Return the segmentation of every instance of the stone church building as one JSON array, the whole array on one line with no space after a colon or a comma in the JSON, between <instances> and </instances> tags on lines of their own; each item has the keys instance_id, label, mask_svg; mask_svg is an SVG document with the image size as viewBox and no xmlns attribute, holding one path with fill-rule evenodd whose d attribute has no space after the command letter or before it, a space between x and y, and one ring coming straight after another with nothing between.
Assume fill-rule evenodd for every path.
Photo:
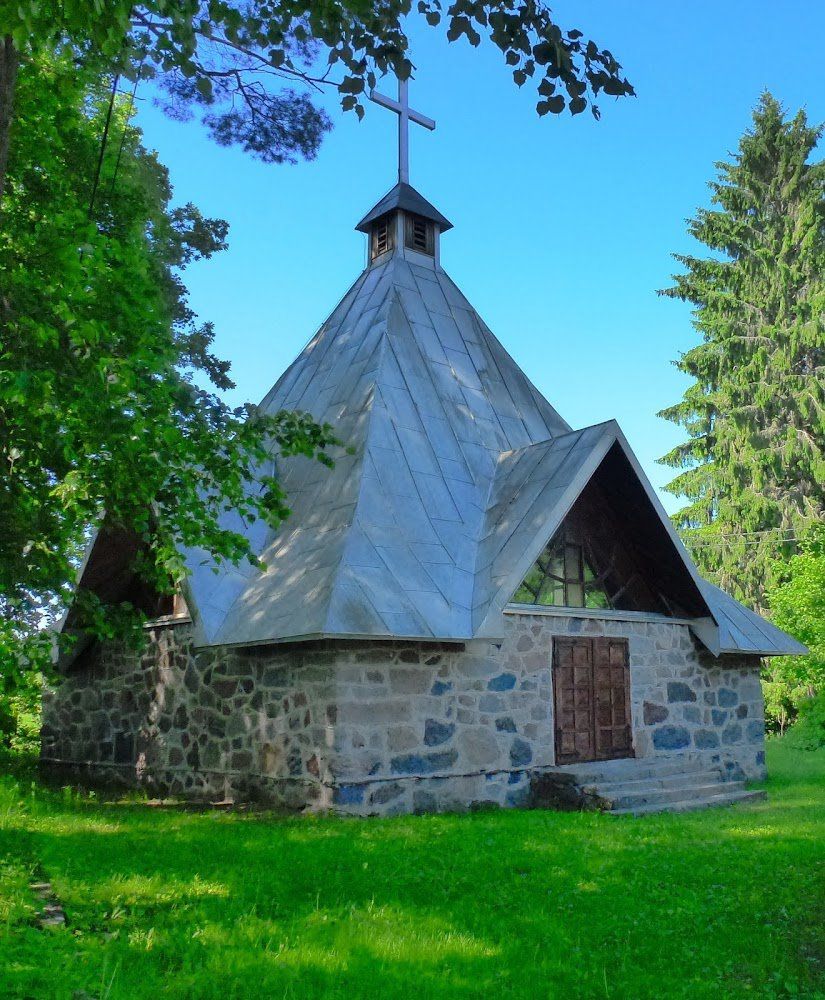
<instances>
[{"instance_id":1,"label":"stone church building","mask_svg":"<svg viewBox=\"0 0 825 1000\"><path fill-rule=\"evenodd\" d=\"M184 593L169 608L154 605L125 571L135 546L128 534L102 529L89 551L79 582L109 600L136 599L155 613L145 653L89 644L61 667L65 678L45 697L42 764L177 796L258 800L291 808L368 814L523 805L560 798L640 811L733 801L747 796L743 782L765 774L761 657L805 652L804 647L700 577L615 421L573 429L530 382L441 266L441 241L451 224L406 181L401 181L357 224L368 240L369 263L326 322L263 400L262 410L298 409L334 426L345 445L331 470L308 458L271 456L293 512L276 531L228 515L226 524L246 534L268 568L214 566L206 552L188 551Z\"/></svg>"}]
</instances>

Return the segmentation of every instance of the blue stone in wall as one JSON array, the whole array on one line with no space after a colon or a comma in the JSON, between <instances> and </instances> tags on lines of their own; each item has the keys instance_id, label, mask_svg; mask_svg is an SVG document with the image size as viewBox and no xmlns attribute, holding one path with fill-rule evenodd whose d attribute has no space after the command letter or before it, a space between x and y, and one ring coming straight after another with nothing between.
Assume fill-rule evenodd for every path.
<instances>
[{"instance_id":1,"label":"blue stone in wall","mask_svg":"<svg viewBox=\"0 0 825 1000\"><path fill-rule=\"evenodd\" d=\"M529 764L532 759L532 750L529 744L524 740L520 738L515 738L511 746L510 753L511 763L515 766L521 766Z\"/></svg>"},{"instance_id":2,"label":"blue stone in wall","mask_svg":"<svg viewBox=\"0 0 825 1000\"><path fill-rule=\"evenodd\" d=\"M518 772L511 772L508 777L508 784L515 784L519 783L522 779L523 775Z\"/></svg>"},{"instance_id":3,"label":"blue stone in wall","mask_svg":"<svg viewBox=\"0 0 825 1000\"><path fill-rule=\"evenodd\" d=\"M506 802L508 806L518 808L524 807L528 804L530 792L529 785L525 785L522 787L513 789L506 794Z\"/></svg>"},{"instance_id":4,"label":"blue stone in wall","mask_svg":"<svg viewBox=\"0 0 825 1000\"><path fill-rule=\"evenodd\" d=\"M756 763L760 765L764 765L765 761L765 751L758 751L756 754Z\"/></svg>"},{"instance_id":5,"label":"blue stone in wall","mask_svg":"<svg viewBox=\"0 0 825 1000\"><path fill-rule=\"evenodd\" d=\"M719 739L717 734L711 730L701 729L694 732L694 744L697 749L715 749L719 747Z\"/></svg>"},{"instance_id":6,"label":"blue stone in wall","mask_svg":"<svg viewBox=\"0 0 825 1000\"><path fill-rule=\"evenodd\" d=\"M748 706L744 704L740 704L736 710L736 717L740 719L746 718L748 714Z\"/></svg>"},{"instance_id":7,"label":"blue stone in wall","mask_svg":"<svg viewBox=\"0 0 825 1000\"><path fill-rule=\"evenodd\" d=\"M730 723L724 730L722 734L722 744L732 744L738 742L742 739L742 727L737 723Z\"/></svg>"},{"instance_id":8,"label":"blue stone in wall","mask_svg":"<svg viewBox=\"0 0 825 1000\"><path fill-rule=\"evenodd\" d=\"M424 742L428 746L436 746L444 743L451 738L455 730L455 725L451 723L443 723L437 720L431 719L427 719L425 723Z\"/></svg>"},{"instance_id":9,"label":"blue stone in wall","mask_svg":"<svg viewBox=\"0 0 825 1000\"><path fill-rule=\"evenodd\" d=\"M746 733L748 742L757 742L761 741L764 735L764 724L759 720L752 720L747 724Z\"/></svg>"},{"instance_id":10,"label":"blue stone in wall","mask_svg":"<svg viewBox=\"0 0 825 1000\"><path fill-rule=\"evenodd\" d=\"M495 720L495 724L497 731L504 732L511 732L513 733L517 731L514 721L511 717L502 717Z\"/></svg>"},{"instance_id":11,"label":"blue stone in wall","mask_svg":"<svg viewBox=\"0 0 825 1000\"><path fill-rule=\"evenodd\" d=\"M704 691L704 700L707 705L711 706L716 704L716 691Z\"/></svg>"},{"instance_id":12,"label":"blue stone in wall","mask_svg":"<svg viewBox=\"0 0 825 1000\"><path fill-rule=\"evenodd\" d=\"M692 723L699 723L701 720L701 713L699 708L692 705L690 705L685 708L683 713L685 721Z\"/></svg>"},{"instance_id":13,"label":"blue stone in wall","mask_svg":"<svg viewBox=\"0 0 825 1000\"><path fill-rule=\"evenodd\" d=\"M686 683L676 681L667 683L667 690L668 700L670 703L681 702L695 702L697 698L695 691Z\"/></svg>"},{"instance_id":14,"label":"blue stone in wall","mask_svg":"<svg viewBox=\"0 0 825 1000\"><path fill-rule=\"evenodd\" d=\"M404 788L399 782L390 782L378 786L373 792L371 796L371 804L385 804L400 796L404 792Z\"/></svg>"},{"instance_id":15,"label":"blue stone in wall","mask_svg":"<svg viewBox=\"0 0 825 1000\"><path fill-rule=\"evenodd\" d=\"M453 765L459 756L456 750L425 754L408 754L392 758L390 762L391 771L396 774L426 774L445 769Z\"/></svg>"},{"instance_id":16,"label":"blue stone in wall","mask_svg":"<svg viewBox=\"0 0 825 1000\"><path fill-rule=\"evenodd\" d=\"M662 726L653 731L653 744L656 749L681 749L690 745L690 735L687 729L683 727L673 726Z\"/></svg>"},{"instance_id":17,"label":"blue stone in wall","mask_svg":"<svg viewBox=\"0 0 825 1000\"><path fill-rule=\"evenodd\" d=\"M426 772L427 768L423 756L416 754L408 754L392 758L390 762L390 767L392 772L398 774L413 774Z\"/></svg>"},{"instance_id":18,"label":"blue stone in wall","mask_svg":"<svg viewBox=\"0 0 825 1000\"><path fill-rule=\"evenodd\" d=\"M458 752L455 750L426 754L426 766L429 771L437 771L446 769L452 766L456 761L458 757Z\"/></svg>"},{"instance_id":19,"label":"blue stone in wall","mask_svg":"<svg viewBox=\"0 0 825 1000\"><path fill-rule=\"evenodd\" d=\"M504 691L511 690L515 687L516 681L516 677L511 673L503 673L490 679L487 686L489 691Z\"/></svg>"},{"instance_id":20,"label":"blue stone in wall","mask_svg":"<svg viewBox=\"0 0 825 1000\"><path fill-rule=\"evenodd\" d=\"M336 804L346 805L353 804L359 804L363 802L364 792L364 787L361 785L342 785L334 787L333 794L333 799Z\"/></svg>"},{"instance_id":21,"label":"blue stone in wall","mask_svg":"<svg viewBox=\"0 0 825 1000\"><path fill-rule=\"evenodd\" d=\"M712 720L714 725L718 727L722 726L727 720L728 716L728 712L720 709L712 709Z\"/></svg>"},{"instance_id":22,"label":"blue stone in wall","mask_svg":"<svg viewBox=\"0 0 825 1000\"><path fill-rule=\"evenodd\" d=\"M720 688L718 695L718 702L720 706L728 708L735 706L738 702L738 694L734 691L728 688Z\"/></svg>"},{"instance_id":23,"label":"blue stone in wall","mask_svg":"<svg viewBox=\"0 0 825 1000\"><path fill-rule=\"evenodd\" d=\"M447 682L436 680L433 685L430 693L435 696L439 696L449 692L452 688L452 682Z\"/></svg>"}]
</instances>

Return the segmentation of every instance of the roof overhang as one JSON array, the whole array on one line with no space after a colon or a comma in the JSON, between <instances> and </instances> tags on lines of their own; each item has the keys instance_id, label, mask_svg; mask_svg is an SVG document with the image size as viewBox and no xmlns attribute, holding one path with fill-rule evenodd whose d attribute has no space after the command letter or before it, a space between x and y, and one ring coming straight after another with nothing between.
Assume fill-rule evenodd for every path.
<instances>
[{"instance_id":1,"label":"roof overhang","mask_svg":"<svg viewBox=\"0 0 825 1000\"><path fill-rule=\"evenodd\" d=\"M433 221L443 234L454 226L428 201L415 189L407 183L399 182L367 213L355 227L357 231L367 233L371 223L393 210L400 209Z\"/></svg>"}]
</instances>

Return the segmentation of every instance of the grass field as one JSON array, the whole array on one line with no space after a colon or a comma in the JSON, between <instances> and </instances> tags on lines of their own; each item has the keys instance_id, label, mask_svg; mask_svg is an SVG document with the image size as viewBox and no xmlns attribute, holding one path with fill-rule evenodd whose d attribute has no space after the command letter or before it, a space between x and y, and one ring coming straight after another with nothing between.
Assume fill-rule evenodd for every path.
<instances>
[{"instance_id":1,"label":"grass field","mask_svg":"<svg viewBox=\"0 0 825 1000\"><path fill-rule=\"evenodd\" d=\"M509 812L380 820L284 819L264 814L194 814L157 810L135 803L107 804L8 778L0 780L0 996L76 1000L95 998L413 997L632 998L825 997L825 752L803 753L775 743L770 746L768 802L699 813L638 818L547 812ZM50 879L67 913L67 927L39 929L29 882Z\"/></svg>"}]
</instances>

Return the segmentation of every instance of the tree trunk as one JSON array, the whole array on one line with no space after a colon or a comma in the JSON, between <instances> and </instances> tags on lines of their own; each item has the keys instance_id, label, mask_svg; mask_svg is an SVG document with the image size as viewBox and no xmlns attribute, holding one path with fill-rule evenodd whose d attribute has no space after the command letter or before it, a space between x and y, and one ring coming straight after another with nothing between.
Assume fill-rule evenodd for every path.
<instances>
[{"instance_id":1,"label":"tree trunk","mask_svg":"<svg viewBox=\"0 0 825 1000\"><path fill-rule=\"evenodd\" d=\"M7 35L0 42L0 206L1 208L7 169L10 140L10 133L13 115L15 89L19 64L19 54L15 47L11 36Z\"/></svg>"}]
</instances>

